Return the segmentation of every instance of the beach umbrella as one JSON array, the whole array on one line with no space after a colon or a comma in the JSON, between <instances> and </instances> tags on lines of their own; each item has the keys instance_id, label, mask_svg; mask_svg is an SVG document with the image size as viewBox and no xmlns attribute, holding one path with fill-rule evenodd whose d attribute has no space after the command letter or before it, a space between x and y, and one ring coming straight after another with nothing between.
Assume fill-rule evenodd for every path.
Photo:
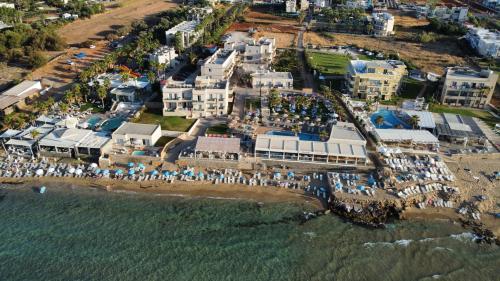
<instances>
[{"instance_id":1,"label":"beach umbrella","mask_svg":"<svg viewBox=\"0 0 500 281\"><path fill-rule=\"evenodd\" d=\"M194 176L194 172L193 171L189 171L188 174L189 177L193 177Z\"/></svg>"},{"instance_id":2,"label":"beach umbrella","mask_svg":"<svg viewBox=\"0 0 500 281\"><path fill-rule=\"evenodd\" d=\"M319 116L317 119L316 117L316 122L321 122L321 118Z\"/></svg>"},{"instance_id":3,"label":"beach umbrella","mask_svg":"<svg viewBox=\"0 0 500 281\"><path fill-rule=\"evenodd\" d=\"M117 169L115 172L116 175L122 175L123 174L123 170L121 169Z\"/></svg>"},{"instance_id":4,"label":"beach umbrella","mask_svg":"<svg viewBox=\"0 0 500 281\"><path fill-rule=\"evenodd\" d=\"M133 167L136 165L132 162L129 162L128 165L129 168Z\"/></svg>"},{"instance_id":5,"label":"beach umbrella","mask_svg":"<svg viewBox=\"0 0 500 281\"><path fill-rule=\"evenodd\" d=\"M287 118L288 117L288 113L287 115L286 113L282 115L283 118Z\"/></svg>"},{"instance_id":6,"label":"beach umbrella","mask_svg":"<svg viewBox=\"0 0 500 281\"><path fill-rule=\"evenodd\" d=\"M42 169L38 169L38 171L37 169L35 173L37 174L35 175L41 176L45 173L44 172Z\"/></svg>"},{"instance_id":7,"label":"beach umbrella","mask_svg":"<svg viewBox=\"0 0 500 281\"><path fill-rule=\"evenodd\" d=\"M289 177L294 177L294 172L290 171L287 173L288 178Z\"/></svg>"},{"instance_id":8,"label":"beach umbrella","mask_svg":"<svg viewBox=\"0 0 500 281\"><path fill-rule=\"evenodd\" d=\"M96 175L100 173L101 171L101 169L97 168L94 172Z\"/></svg>"},{"instance_id":9,"label":"beach umbrella","mask_svg":"<svg viewBox=\"0 0 500 281\"><path fill-rule=\"evenodd\" d=\"M129 169L128 174L129 175L134 175L135 174L135 170L131 169Z\"/></svg>"},{"instance_id":10,"label":"beach umbrella","mask_svg":"<svg viewBox=\"0 0 500 281\"><path fill-rule=\"evenodd\" d=\"M361 185L359 185L358 184L357 189L361 191L365 190L365 186Z\"/></svg>"},{"instance_id":11,"label":"beach umbrella","mask_svg":"<svg viewBox=\"0 0 500 281\"><path fill-rule=\"evenodd\" d=\"M310 117L306 116L304 119L307 121L308 120L310 120Z\"/></svg>"},{"instance_id":12,"label":"beach umbrella","mask_svg":"<svg viewBox=\"0 0 500 281\"><path fill-rule=\"evenodd\" d=\"M98 166L98 164L96 163L91 163L90 167L95 168L99 167Z\"/></svg>"},{"instance_id":13,"label":"beach umbrella","mask_svg":"<svg viewBox=\"0 0 500 281\"><path fill-rule=\"evenodd\" d=\"M172 174L173 176L177 176L178 174L178 172L177 171L173 171Z\"/></svg>"},{"instance_id":14,"label":"beach umbrella","mask_svg":"<svg viewBox=\"0 0 500 281\"><path fill-rule=\"evenodd\" d=\"M166 177L170 176L170 172L168 171L163 171L163 175Z\"/></svg>"},{"instance_id":15,"label":"beach umbrella","mask_svg":"<svg viewBox=\"0 0 500 281\"><path fill-rule=\"evenodd\" d=\"M151 175L157 175L158 173L158 171L157 170L153 170L149 173L151 173Z\"/></svg>"},{"instance_id":16,"label":"beach umbrella","mask_svg":"<svg viewBox=\"0 0 500 281\"><path fill-rule=\"evenodd\" d=\"M83 173L82 169L76 169L75 172L76 175L81 175Z\"/></svg>"},{"instance_id":17,"label":"beach umbrella","mask_svg":"<svg viewBox=\"0 0 500 281\"><path fill-rule=\"evenodd\" d=\"M221 180L224 179L224 175L222 173L219 177Z\"/></svg>"},{"instance_id":18,"label":"beach umbrella","mask_svg":"<svg viewBox=\"0 0 500 281\"><path fill-rule=\"evenodd\" d=\"M49 167L48 170L49 173L51 173L55 171L55 168L53 167Z\"/></svg>"},{"instance_id":19,"label":"beach umbrella","mask_svg":"<svg viewBox=\"0 0 500 281\"><path fill-rule=\"evenodd\" d=\"M203 172L199 171L198 173L198 177L201 177L199 178L203 177L204 177L204 176Z\"/></svg>"},{"instance_id":20,"label":"beach umbrella","mask_svg":"<svg viewBox=\"0 0 500 281\"><path fill-rule=\"evenodd\" d=\"M102 175L107 175L111 172L107 169L106 169L105 170L104 169L102 173L104 174Z\"/></svg>"},{"instance_id":21,"label":"beach umbrella","mask_svg":"<svg viewBox=\"0 0 500 281\"><path fill-rule=\"evenodd\" d=\"M73 174L75 172L75 168L71 167L68 171L69 173Z\"/></svg>"},{"instance_id":22,"label":"beach umbrella","mask_svg":"<svg viewBox=\"0 0 500 281\"><path fill-rule=\"evenodd\" d=\"M145 165L143 163L139 163L138 165L139 169L144 170L145 169Z\"/></svg>"}]
</instances>

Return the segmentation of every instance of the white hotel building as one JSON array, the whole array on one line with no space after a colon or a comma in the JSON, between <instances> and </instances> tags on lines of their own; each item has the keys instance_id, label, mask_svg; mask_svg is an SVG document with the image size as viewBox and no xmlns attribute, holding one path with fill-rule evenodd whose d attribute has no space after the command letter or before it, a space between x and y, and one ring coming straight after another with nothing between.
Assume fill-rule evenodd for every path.
<instances>
[{"instance_id":1,"label":"white hotel building","mask_svg":"<svg viewBox=\"0 0 500 281\"><path fill-rule=\"evenodd\" d=\"M205 61L201 68L201 73L197 77L195 73L183 81L176 81L170 77L162 88L163 96L163 116L185 116L188 118L194 118L214 116L219 116L227 114L229 100L231 93L229 85L229 80L236 64L236 51L229 51L219 50Z\"/></svg>"}]
</instances>

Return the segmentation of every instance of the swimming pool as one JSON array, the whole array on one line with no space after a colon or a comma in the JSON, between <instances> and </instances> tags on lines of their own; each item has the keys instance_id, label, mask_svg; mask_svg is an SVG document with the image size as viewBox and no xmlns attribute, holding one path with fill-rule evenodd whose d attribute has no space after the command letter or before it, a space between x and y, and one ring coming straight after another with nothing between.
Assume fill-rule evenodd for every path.
<instances>
[{"instance_id":1,"label":"swimming pool","mask_svg":"<svg viewBox=\"0 0 500 281\"><path fill-rule=\"evenodd\" d=\"M104 131L112 131L117 129L125 120L125 118L121 117L115 117L107 120L102 123L101 128Z\"/></svg>"},{"instance_id":2,"label":"swimming pool","mask_svg":"<svg viewBox=\"0 0 500 281\"><path fill-rule=\"evenodd\" d=\"M405 129L410 129L411 127L402 120L396 116L395 112L391 110L383 109L381 109L376 112L372 114L370 118L372 123L376 128L381 129L391 129L396 128L400 125ZM382 116L383 118L383 122L380 126L376 122L378 116Z\"/></svg>"},{"instance_id":3,"label":"swimming pool","mask_svg":"<svg viewBox=\"0 0 500 281\"><path fill-rule=\"evenodd\" d=\"M319 135L304 133L300 133L298 134L299 140L308 141L320 141L320 139ZM295 133L290 131L270 131L266 133L267 135L286 136L295 136Z\"/></svg>"},{"instance_id":4,"label":"swimming pool","mask_svg":"<svg viewBox=\"0 0 500 281\"><path fill-rule=\"evenodd\" d=\"M102 119L101 117L94 115L92 116L86 121L90 128L95 128L96 126Z\"/></svg>"},{"instance_id":5,"label":"swimming pool","mask_svg":"<svg viewBox=\"0 0 500 281\"><path fill-rule=\"evenodd\" d=\"M141 151L137 150L135 151L134 152L133 150L132 155L137 156L143 156L147 153L145 151Z\"/></svg>"}]
</instances>

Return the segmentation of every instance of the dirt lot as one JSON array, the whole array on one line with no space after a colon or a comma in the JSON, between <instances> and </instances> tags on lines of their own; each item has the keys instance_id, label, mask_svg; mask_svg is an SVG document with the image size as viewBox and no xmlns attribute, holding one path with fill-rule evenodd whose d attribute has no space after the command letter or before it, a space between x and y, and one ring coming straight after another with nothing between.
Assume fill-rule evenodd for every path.
<instances>
[{"instance_id":1,"label":"dirt lot","mask_svg":"<svg viewBox=\"0 0 500 281\"><path fill-rule=\"evenodd\" d=\"M96 15L89 19L79 20L67 25L60 29L59 34L66 39L68 44L72 44L82 42L88 39L99 40L103 39L110 31L115 30L121 27L128 24L137 19L141 19L149 15L155 14L165 10L174 8L178 5L170 0L143 0L139 1L135 0L121 0L122 7L111 9L105 13Z\"/></svg>"},{"instance_id":2,"label":"dirt lot","mask_svg":"<svg viewBox=\"0 0 500 281\"><path fill-rule=\"evenodd\" d=\"M73 44L82 42L90 39L95 40L103 40L107 33L124 25L129 24L134 20L143 18L177 6L178 5L171 1L145 0L141 1L127 0L121 0L122 7L111 9L105 13L93 16L91 19L78 20L63 27L59 30L59 34L66 39L68 44ZM52 86L54 92L59 92L64 91L82 69L88 66L90 63L103 57L109 50L105 41L97 41L95 49L77 48L69 48L62 52L53 60L46 65L28 74L28 78L35 79L42 79L45 84ZM74 55L83 51L87 56L83 59L79 60L74 58ZM71 66L66 61L70 59L75 63ZM1 79L6 74L0 74Z\"/></svg>"},{"instance_id":3,"label":"dirt lot","mask_svg":"<svg viewBox=\"0 0 500 281\"><path fill-rule=\"evenodd\" d=\"M241 31L245 32L254 29L258 31L254 34L254 38L265 37L271 37L276 39L276 44L278 48L287 48L297 44L298 24L296 20L281 17L259 12L251 9L249 9L245 14L245 23L234 23L227 31Z\"/></svg>"}]
</instances>

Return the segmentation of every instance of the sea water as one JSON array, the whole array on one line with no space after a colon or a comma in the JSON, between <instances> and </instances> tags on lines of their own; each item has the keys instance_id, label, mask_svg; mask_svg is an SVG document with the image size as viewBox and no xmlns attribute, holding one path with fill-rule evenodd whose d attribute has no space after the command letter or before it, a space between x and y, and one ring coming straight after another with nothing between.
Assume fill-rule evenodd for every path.
<instances>
[{"instance_id":1,"label":"sea water","mask_svg":"<svg viewBox=\"0 0 500 281\"><path fill-rule=\"evenodd\" d=\"M500 280L500 250L498 246L474 243L472 235L459 226L448 222L397 222L384 229L369 229L348 223L332 215L326 215L304 222L300 218L303 211L309 210L307 206L296 203L259 203L247 201L176 198L146 194L107 193L99 190L49 187L46 194L37 194L26 188L0 189L0 280L260 280Z\"/></svg>"}]
</instances>

